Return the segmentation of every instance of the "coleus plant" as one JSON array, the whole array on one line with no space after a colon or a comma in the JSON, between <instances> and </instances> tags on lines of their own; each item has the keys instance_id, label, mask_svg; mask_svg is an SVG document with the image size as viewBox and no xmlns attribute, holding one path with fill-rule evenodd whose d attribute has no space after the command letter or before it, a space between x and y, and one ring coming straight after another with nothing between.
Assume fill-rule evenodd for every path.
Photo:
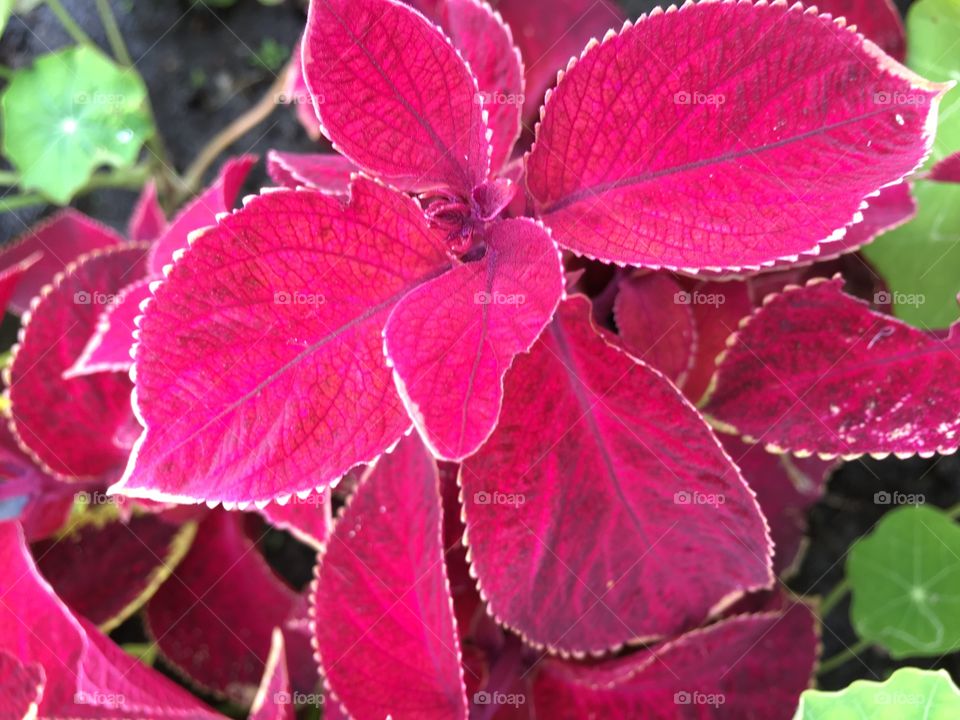
<instances>
[{"instance_id":1,"label":"coleus plant","mask_svg":"<svg viewBox=\"0 0 960 720\"><path fill-rule=\"evenodd\" d=\"M35 304L8 372L10 408L18 441L52 477L102 487L127 468L111 491L164 517L160 547L197 535L168 581L135 595L165 657L198 686L251 706L255 717L289 717L282 688L310 688L312 665L301 661L305 604L250 558L237 512L168 516L173 502L258 508L276 526L289 528L322 550L309 604L313 640L329 691L327 713L357 718L494 716L787 717L809 679L818 641L809 609L773 587L799 553L803 510L816 499L834 457L950 450L957 448L949 395L924 378L955 377L951 340L913 331L844 293L815 262L852 252L914 211L904 179L926 159L943 85L926 82L895 62L903 51L897 15L845 3L891 56L832 16L780 3L708 2L660 11L587 44L547 94L531 148L521 155L523 119L549 82L522 4L505 3L502 16L474 0L417 3L418 11L390 0L314 0L302 44L301 78L321 129L340 154L304 157L274 152L269 161L278 184L203 229L228 208L250 162L241 159L168 230L148 193L137 211L136 245L112 240L60 276ZM610 301L591 293L577 256L616 266ZM366 466L333 531L329 527L330 491L355 466ZM67 559L49 556L44 597L73 597ZM11 681L28 697L47 658L31 655L9 665ZM48 256L26 245L9 258L10 277L22 278ZM37 397L69 388L71 413L55 423ZM127 370L133 324L139 325L133 370L137 424L129 414ZM620 18L602 2L588 9L590 34ZM34 576L21 537L5 530L20 555L8 564ZM713 384L714 361L742 319L753 314L723 358ZM106 310L76 302L78 292L110 296ZM727 434L719 441L694 404ZM189 603L214 591L213 609ZM80 644L106 642L87 627ZM0 651L15 647L21 635L7 633ZM107 682L88 693L109 696Z\"/></svg>"}]
</instances>

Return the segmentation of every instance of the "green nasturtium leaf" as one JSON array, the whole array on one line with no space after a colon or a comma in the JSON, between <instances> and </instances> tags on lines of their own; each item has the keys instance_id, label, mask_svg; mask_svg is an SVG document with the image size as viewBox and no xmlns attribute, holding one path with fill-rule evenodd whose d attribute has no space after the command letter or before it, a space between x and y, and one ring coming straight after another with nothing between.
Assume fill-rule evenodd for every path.
<instances>
[{"instance_id":1,"label":"green nasturtium leaf","mask_svg":"<svg viewBox=\"0 0 960 720\"><path fill-rule=\"evenodd\" d=\"M13 0L0 0L0 35L2 35L5 29L13 10Z\"/></svg>"},{"instance_id":2,"label":"green nasturtium leaf","mask_svg":"<svg viewBox=\"0 0 960 720\"><path fill-rule=\"evenodd\" d=\"M960 528L946 513L923 505L899 508L884 516L873 532L858 541L851 550L847 562L847 574L852 590L851 620L860 638L885 647L893 658L937 656L960 649Z\"/></svg>"},{"instance_id":3,"label":"green nasturtium leaf","mask_svg":"<svg viewBox=\"0 0 960 720\"><path fill-rule=\"evenodd\" d=\"M808 690L803 693L794 720L904 720L956 720L960 715L960 691L953 683L945 670L933 671L910 668L901 668L895 672L884 682L856 681L842 691L832 692Z\"/></svg>"},{"instance_id":4,"label":"green nasturtium leaf","mask_svg":"<svg viewBox=\"0 0 960 720\"><path fill-rule=\"evenodd\" d=\"M884 235L864 250L867 257L887 280L893 297L894 315L920 328L944 328L959 316L956 298L960 285L960 185L937 185L920 181L914 188L919 212L912 221ZM960 0L920 0L911 7L907 17L908 65L919 74L933 81L960 81L960 45L955 42L960 33ZM937 131L930 165L960 149L960 87L955 87L946 94L940 106Z\"/></svg>"},{"instance_id":5,"label":"green nasturtium leaf","mask_svg":"<svg viewBox=\"0 0 960 720\"><path fill-rule=\"evenodd\" d=\"M956 42L960 29L960 0L920 0L911 6L907 16L906 26L908 47L907 65L925 78L935 81L960 80L960 47ZM960 149L960 88L955 87L943 98L939 113L938 128L931 160L936 161Z\"/></svg>"},{"instance_id":6,"label":"green nasturtium leaf","mask_svg":"<svg viewBox=\"0 0 960 720\"><path fill-rule=\"evenodd\" d=\"M134 163L145 140L153 134L153 128L147 104L147 89L135 70L121 68L93 48L79 46L43 56L30 68L16 71L0 100L3 116L3 152L19 172L23 190L38 190L54 202L64 204L85 185L98 166L128 167Z\"/></svg>"},{"instance_id":7,"label":"green nasturtium leaf","mask_svg":"<svg viewBox=\"0 0 960 720\"><path fill-rule=\"evenodd\" d=\"M917 181L913 189L919 211L913 220L887 233L863 249L864 254L887 282L896 316L921 329L946 328L958 317L957 295L960 290L960 184Z\"/></svg>"}]
</instances>

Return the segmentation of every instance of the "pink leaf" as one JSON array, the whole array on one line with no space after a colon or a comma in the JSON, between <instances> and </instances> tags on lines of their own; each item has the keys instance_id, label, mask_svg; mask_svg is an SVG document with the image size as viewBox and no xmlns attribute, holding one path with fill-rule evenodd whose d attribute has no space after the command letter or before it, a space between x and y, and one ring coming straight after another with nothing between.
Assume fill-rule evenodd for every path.
<instances>
[{"instance_id":1,"label":"pink leaf","mask_svg":"<svg viewBox=\"0 0 960 720\"><path fill-rule=\"evenodd\" d=\"M461 476L468 543L475 574L493 615L535 643L568 652L599 652L639 639L648 640L696 626L744 592L771 583L770 544L756 501L704 422L678 391L658 373L605 342L589 321L590 303L581 295L561 304L557 317L529 354L520 357L507 377L502 420L486 445L462 465Z\"/></svg>"},{"instance_id":2,"label":"pink leaf","mask_svg":"<svg viewBox=\"0 0 960 720\"><path fill-rule=\"evenodd\" d=\"M785 450L803 455L815 452L824 457L895 453L904 456L956 450L960 425L957 415L960 362L956 353L960 343L955 331L946 340L921 332L893 318L871 311L866 304L843 293L841 278L811 281L805 288L788 288L783 294L771 297L737 333L717 370L714 388L705 410L729 430L744 435L749 442L763 442L772 452Z\"/></svg>"},{"instance_id":3,"label":"pink leaf","mask_svg":"<svg viewBox=\"0 0 960 720\"><path fill-rule=\"evenodd\" d=\"M834 467L834 463L816 458L795 458L788 455L773 455L757 445L749 445L732 436L721 436L722 445L740 469L747 483L756 494L762 511L768 523L774 546L774 572L787 575L798 559L807 529L807 512L822 497L829 471Z\"/></svg>"},{"instance_id":4,"label":"pink leaf","mask_svg":"<svg viewBox=\"0 0 960 720\"><path fill-rule=\"evenodd\" d=\"M343 194L347 193L350 184L351 174L357 171L357 167L345 157L334 154L302 154L281 152L272 149L267 155L267 171L272 180L280 186L294 188L300 186L313 187L327 192Z\"/></svg>"},{"instance_id":5,"label":"pink leaf","mask_svg":"<svg viewBox=\"0 0 960 720\"><path fill-rule=\"evenodd\" d=\"M264 670L264 674L250 709L249 720L294 720L294 708L286 662L283 634L279 628L275 628L273 632L269 656Z\"/></svg>"},{"instance_id":6,"label":"pink leaf","mask_svg":"<svg viewBox=\"0 0 960 720\"><path fill-rule=\"evenodd\" d=\"M446 187L468 192L486 179L489 167L489 149L476 80L442 32L418 13L392 0L317 0L311 3L303 50L304 76L325 133L340 151L363 168L409 191Z\"/></svg>"},{"instance_id":7,"label":"pink leaf","mask_svg":"<svg viewBox=\"0 0 960 720\"><path fill-rule=\"evenodd\" d=\"M50 289L24 318L19 340L7 369L12 427L19 440L37 461L56 474L67 478L110 479L126 461L136 424L130 405L131 382L124 374L107 373L65 380L62 375L77 359L95 328L100 311L124 285L143 276L145 269L145 244L127 244L85 256L56 279Z\"/></svg>"},{"instance_id":8,"label":"pink leaf","mask_svg":"<svg viewBox=\"0 0 960 720\"><path fill-rule=\"evenodd\" d=\"M95 331L72 366L64 372L64 378L68 379L100 372L127 372L133 364L131 352L136 328L135 320L142 312L140 305L151 296L149 288L152 280L147 277L133 282L123 288L99 314Z\"/></svg>"},{"instance_id":9,"label":"pink leaf","mask_svg":"<svg viewBox=\"0 0 960 720\"><path fill-rule=\"evenodd\" d=\"M853 32L794 4L698 3L670 12L659 11L587 51L567 73L547 102L534 149L527 159L527 183L537 211L563 247L606 261L689 271L753 269L816 252L820 243L841 237L845 226L856 220L863 199L914 171L930 150L939 98L948 86L927 82L896 63Z\"/></svg>"},{"instance_id":10,"label":"pink leaf","mask_svg":"<svg viewBox=\"0 0 960 720\"><path fill-rule=\"evenodd\" d=\"M242 514L215 510L201 523L191 550L146 606L145 622L162 655L196 684L243 704L251 702L262 677L269 653L273 629L283 624L296 600L296 594L277 578L244 531Z\"/></svg>"},{"instance_id":11,"label":"pink leaf","mask_svg":"<svg viewBox=\"0 0 960 720\"><path fill-rule=\"evenodd\" d=\"M492 132L490 143L492 147L490 165L492 172L498 173L508 159L521 130L521 112L524 101L523 67L519 52L515 47L510 30L498 13L493 12L488 5L480 0L448 0L444 6L443 26L476 77L484 108L488 114L487 124Z\"/></svg>"},{"instance_id":12,"label":"pink leaf","mask_svg":"<svg viewBox=\"0 0 960 720\"><path fill-rule=\"evenodd\" d=\"M157 189L154 180L149 180L145 185L129 220L127 233L130 240L137 241L151 241L157 239L165 232L167 224L166 218L157 198Z\"/></svg>"},{"instance_id":13,"label":"pink leaf","mask_svg":"<svg viewBox=\"0 0 960 720\"><path fill-rule=\"evenodd\" d=\"M891 0L818 0L816 6L821 13L828 13L836 18L843 17L868 39L873 41L885 52L896 60L903 62L906 52L906 39L903 23L898 10Z\"/></svg>"},{"instance_id":14,"label":"pink leaf","mask_svg":"<svg viewBox=\"0 0 960 720\"><path fill-rule=\"evenodd\" d=\"M158 515L136 515L126 522L115 519L109 521L85 523L61 536L35 544L34 551L39 569L61 599L76 613L82 615L106 632L118 626L144 604L166 579L187 552L195 533L195 525L188 525L182 528L166 522Z\"/></svg>"},{"instance_id":15,"label":"pink leaf","mask_svg":"<svg viewBox=\"0 0 960 720\"><path fill-rule=\"evenodd\" d=\"M112 230L72 209L66 209L33 227L0 252L0 265L5 277L15 266L21 269L15 273L19 276L9 304L12 312L21 314L29 308L31 300L62 270L81 255L123 243L123 239Z\"/></svg>"},{"instance_id":16,"label":"pink leaf","mask_svg":"<svg viewBox=\"0 0 960 720\"><path fill-rule=\"evenodd\" d=\"M681 388L694 360L694 352L697 345L692 296L666 273L631 276L621 282L614 306L614 315L625 349L664 374Z\"/></svg>"},{"instance_id":17,"label":"pink leaf","mask_svg":"<svg viewBox=\"0 0 960 720\"><path fill-rule=\"evenodd\" d=\"M37 250L31 254L0 271L0 312L5 313L12 310L11 303L18 286L26 275L28 271L44 257L43 251Z\"/></svg>"},{"instance_id":18,"label":"pink leaf","mask_svg":"<svg viewBox=\"0 0 960 720\"><path fill-rule=\"evenodd\" d=\"M569 0L559 3L548 0L502 0L494 4L511 29L525 66L525 90L524 117L535 118L547 89L555 84L558 72L564 68L570 58L578 55L592 38L601 38L609 28L620 28L624 19L623 11L615 3L608 0Z\"/></svg>"},{"instance_id":19,"label":"pink leaf","mask_svg":"<svg viewBox=\"0 0 960 720\"><path fill-rule=\"evenodd\" d=\"M743 720L750 718L769 720L790 720L802 691L808 687L819 647L814 616L801 602L782 611L738 616L692 632L653 649L591 665L577 665L557 659L546 660L533 686L537 716L558 720L581 720L585 718L632 718L636 720L662 720L677 718L709 718L713 720Z\"/></svg>"},{"instance_id":20,"label":"pink leaf","mask_svg":"<svg viewBox=\"0 0 960 720\"><path fill-rule=\"evenodd\" d=\"M329 484L358 463L370 461L397 440L410 425L383 357L381 331L391 309L409 290L447 270L449 263L440 236L431 233L417 203L362 177L354 183L349 204L316 191L278 191L261 196L196 239L149 304L142 319L136 362L136 399L146 430L117 492L138 497L235 502L271 499Z\"/></svg>"},{"instance_id":21,"label":"pink leaf","mask_svg":"<svg viewBox=\"0 0 960 720\"><path fill-rule=\"evenodd\" d=\"M321 137L321 128L310 97L303 74L301 58L302 37L295 46L286 70L286 84L280 101L294 104L297 118L311 139L318 141Z\"/></svg>"},{"instance_id":22,"label":"pink leaf","mask_svg":"<svg viewBox=\"0 0 960 720\"><path fill-rule=\"evenodd\" d=\"M12 720L29 720L36 718L45 683L45 673L40 665L34 663L22 664L14 655L0 650L0 717Z\"/></svg>"},{"instance_id":23,"label":"pink leaf","mask_svg":"<svg viewBox=\"0 0 960 720\"><path fill-rule=\"evenodd\" d=\"M175 251L188 247L188 234L214 224L217 215L231 209L240 190L250 170L257 160L257 156L245 155L227 161L222 167L216 180L197 197L182 208L161 237L153 245L150 252L148 264L151 275L160 275L165 265L173 262Z\"/></svg>"},{"instance_id":24,"label":"pink leaf","mask_svg":"<svg viewBox=\"0 0 960 720\"><path fill-rule=\"evenodd\" d=\"M822 263L839 258L860 249L880 235L909 221L916 215L917 208L908 183L904 182L883 188L877 196L869 198L869 206L862 211L862 220L848 227L844 235L838 239L821 243L818 254L814 256L802 256L796 260L779 260L773 263L768 271L758 275L751 273L736 273L733 277L763 278L777 271L811 266L815 263ZM697 273L699 277L731 277L730 273L723 271L702 271Z\"/></svg>"},{"instance_id":25,"label":"pink leaf","mask_svg":"<svg viewBox=\"0 0 960 720\"><path fill-rule=\"evenodd\" d=\"M467 710L459 641L455 627L441 541L441 502L437 466L416 437L403 439L392 454L385 455L363 480L335 528L325 554L320 561L314 599L317 644L322 670L336 698L355 720L378 720L388 715L396 720L467 719Z\"/></svg>"},{"instance_id":26,"label":"pink leaf","mask_svg":"<svg viewBox=\"0 0 960 720\"><path fill-rule=\"evenodd\" d=\"M133 716L147 720L174 718L201 720L221 718L188 693L121 650L108 638L87 622L74 617L37 571L17 523L0 523L0 586L4 599L0 606L0 650L15 655L22 664L42 666L46 680L38 717L103 718L128 718Z\"/></svg>"},{"instance_id":27,"label":"pink leaf","mask_svg":"<svg viewBox=\"0 0 960 720\"><path fill-rule=\"evenodd\" d=\"M273 526L290 533L300 541L319 550L328 537L332 521L332 510L329 490L324 489L302 498L295 495L286 503L282 505L276 502L271 502L258 511Z\"/></svg>"},{"instance_id":28,"label":"pink leaf","mask_svg":"<svg viewBox=\"0 0 960 720\"><path fill-rule=\"evenodd\" d=\"M716 359L725 350L727 338L737 329L740 321L750 313L753 307L746 282L700 282L688 290L695 323L697 343L694 361L683 390L691 402L698 403L707 389L716 369Z\"/></svg>"},{"instance_id":29,"label":"pink leaf","mask_svg":"<svg viewBox=\"0 0 960 720\"><path fill-rule=\"evenodd\" d=\"M415 289L394 307L384 331L386 351L398 388L411 417L435 456L456 461L474 452L494 429L501 407L503 378L515 355L528 350L552 316L563 291L563 276L557 248L543 228L527 218L501 221L491 226L482 259L457 265L453 270Z\"/></svg>"},{"instance_id":30,"label":"pink leaf","mask_svg":"<svg viewBox=\"0 0 960 720\"><path fill-rule=\"evenodd\" d=\"M960 183L960 153L956 153L941 160L930 170L929 179L942 182L956 183Z\"/></svg>"}]
</instances>

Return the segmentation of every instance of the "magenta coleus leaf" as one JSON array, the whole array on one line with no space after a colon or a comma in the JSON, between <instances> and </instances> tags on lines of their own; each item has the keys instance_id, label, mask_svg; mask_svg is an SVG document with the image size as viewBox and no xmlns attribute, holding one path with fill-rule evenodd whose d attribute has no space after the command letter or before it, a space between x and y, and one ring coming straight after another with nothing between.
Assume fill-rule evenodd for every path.
<instances>
[{"instance_id":1,"label":"magenta coleus leaf","mask_svg":"<svg viewBox=\"0 0 960 720\"><path fill-rule=\"evenodd\" d=\"M759 508L736 469L696 411L664 377L606 342L591 324L589 300L578 295L561 305L556 318L529 354L520 357L506 379L504 407L498 427L484 447L463 464L460 477L472 566L492 614L534 643L573 653L604 651L632 641L674 634L696 626L745 591L771 583L770 543ZM571 522L573 511L590 514L590 523Z\"/></svg>"},{"instance_id":2,"label":"magenta coleus leaf","mask_svg":"<svg viewBox=\"0 0 960 720\"><path fill-rule=\"evenodd\" d=\"M99 372L125 372L134 364L131 352L136 328L135 320L142 313L141 304L151 296L149 287L152 281L148 278L142 278L131 283L122 289L101 311L98 318L95 331L72 366L63 373L66 379Z\"/></svg>"},{"instance_id":3,"label":"magenta coleus leaf","mask_svg":"<svg viewBox=\"0 0 960 720\"><path fill-rule=\"evenodd\" d=\"M248 716L249 720L294 720L294 707L287 667L285 646L283 634L279 628L275 628L272 635L270 651L264 670L264 674L253 701Z\"/></svg>"},{"instance_id":4,"label":"magenta coleus leaf","mask_svg":"<svg viewBox=\"0 0 960 720\"><path fill-rule=\"evenodd\" d=\"M319 121L313 107L312 100L308 91L302 70L302 38L295 46L286 70L286 81L283 93L279 101L294 105L297 118L311 139L318 141L321 137L321 130Z\"/></svg>"},{"instance_id":5,"label":"magenta coleus leaf","mask_svg":"<svg viewBox=\"0 0 960 720\"><path fill-rule=\"evenodd\" d=\"M272 150L267 153L267 171L272 180L280 186L292 188L300 186L312 187L329 192L344 194L348 191L352 173L357 172L357 167L348 159L340 155L328 153L324 154L309 154L289 153Z\"/></svg>"},{"instance_id":6,"label":"magenta coleus leaf","mask_svg":"<svg viewBox=\"0 0 960 720\"><path fill-rule=\"evenodd\" d=\"M444 34L419 13L393 0L319 0L312 2L303 43L303 72L324 132L340 152L364 168L402 188L420 191L444 186L468 193L487 178L490 157L477 81Z\"/></svg>"},{"instance_id":7,"label":"magenta coleus leaf","mask_svg":"<svg viewBox=\"0 0 960 720\"><path fill-rule=\"evenodd\" d=\"M796 4L715 3L686 4L682 9L655 13L589 49L567 72L546 103L535 146L527 159L527 185L538 212L561 246L605 261L691 271L754 268L816 252L819 243L842 236L844 226L858 219L863 199L914 170L929 154L939 97L949 87L924 81L848 29ZM745 49L732 63L725 50L731 46Z\"/></svg>"},{"instance_id":8,"label":"magenta coleus leaf","mask_svg":"<svg viewBox=\"0 0 960 720\"><path fill-rule=\"evenodd\" d=\"M251 200L246 207L195 239L189 251L175 266L142 317L136 365L136 399L146 431L117 491L139 497L237 503L272 499L329 484L358 463L370 461L395 442L410 425L383 356L382 329L393 306L412 289L449 268L442 236L432 232L416 202L362 177L353 184L350 202L315 191L276 191Z\"/></svg>"},{"instance_id":9,"label":"magenta coleus leaf","mask_svg":"<svg viewBox=\"0 0 960 720\"><path fill-rule=\"evenodd\" d=\"M815 457L799 458L766 452L762 446L746 444L734 436L725 435L720 438L725 449L740 469L746 482L755 493L769 527L774 546L773 570L779 574L788 574L798 559L807 529L807 512L823 495L828 474L835 464Z\"/></svg>"},{"instance_id":10,"label":"magenta coleus leaf","mask_svg":"<svg viewBox=\"0 0 960 720\"><path fill-rule=\"evenodd\" d=\"M184 690L124 652L87 621L74 617L41 576L33 562L18 523L0 523L0 585L3 589L3 601L0 605L0 651L15 655L22 664L42 666L46 681L37 717L104 718L128 718L132 716L149 720L172 718L203 720L221 717Z\"/></svg>"},{"instance_id":11,"label":"magenta coleus leaf","mask_svg":"<svg viewBox=\"0 0 960 720\"><path fill-rule=\"evenodd\" d=\"M39 569L61 599L75 612L85 617L107 633L135 612L157 591L189 549L196 530L195 524L180 526L167 522L157 514L141 514L124 521L119 518L79 524L65 535L35 544L33 550Z\"/></svg>"},{"instance_id":12,"label":"magenta coleus leaf","mask_svg":"<svg viewBox=\"0 0 960 720\"><path fill-rule=\"evenodd\" d=\"M625 349L664 374L681 388L692 365L697 342L695 320L692 306L693 296L666 272L631 276L621 281L614 306L615 321Z\"/></svg>"},{"instance_id":13,"label":"magenta coleus leaf","mask_svg":"<svg viewBox=\"0 0 960 720\"><path fill-rule=\"evenodd\" d=\"M696 336L695 357L683 389L688 398L696 404L700 401L707 389L716 369L716 358L726 349L726 340L738 327L741 320L750 314L753 308L748 286L745 282L717 282L709 281L695 284L688 292L695 323Z\"/></svg>"},{"instance_id":14,"label":"magenta coleus leaf","mask_svg":"<svg viewBox=\"0 0 960 720\"><path fill-rule=\"evenodd\" d=\"M792 717L801 692L808 687L817 656L818 640L815 618L807 607L798 602L783 610L736 616L692 632L647 651L590 665L578 665L554 658L544 662L533 686L537 717L565 720L629 717L638 720L664 720L676 718L709 718L713 720L742 720L749 717L767 720L788 720Z\"/></svg>"},{"instance_id":15,"label":"magenta coleus leaf","mask_svg":"<svg viewBox=\"0 0 960 720\"><path fill-rule=\"evenodd\" d=\"M132 241L151 241L157 239L165 232L167 224L166 218L158 200L156 183L150 179L145 185L131 215L128 223L127 236Z\"/></svg>"},{"instance_id":16,"label":"magenta coleus leaf","mask_svg":"<svg viewBox=\"0 0 960 720\"><path fill-rule=\"evenodd\" d=\"M244 514L215 510L200 525L191 550L146 606L145 623L163 657L195 684L245 705L251 702L262 677L269 654L273 629L283 625L297 599L296 594L275 575L244 530Z\"/></svg>"},{"instance_id":17,"label":"magenta coleus leaf","mask_svg":"<svg viewBox=\"0 0 960 720\"><path fill-rule=\"evenodd\" d=\"M214 182L197 197L183 207L151 248L149 256L148 265L151 275L159 275L165 266L173 261L175 252L187 247L189 234L197 230L215 224L217 215L231 209L240 190L250 170L257 160L256 156L246 155L226 161Z\"/></svg>"},{"instance_id":18,"label":"magenta coleus leaf","mask_svg":"<svg viewBox=\"0 0 960 720\"><path fill-rule=\"evenodd\" d=\"M555 84L558 71L565 67L569 59L579 54L591 38L601 38L609 28L619 28L624 20L623 12L617 4L608 0L569 0L559 3L548 0L502 0L494 5L512 30L513 37L520 50L525 69L525 88L524 117L535 118L546 90Z\"/></svg>"},{"instance_id":19,"label":"magenta coleus leaf","mask_svg":"<svg viewBox=\"0 0 960 720\"><path fill-rule=\"evenodd\" d=\"M929 175L929 179L943 182L956 183L960 183L960 153L955 153L938 162L930 171Z\"/></svg>"},{"instance_id":20,"label":"magenta coleus leaf","mask_svg":"<svg viewBox=\"0 0 960 720\"><path fill-rule=\"evenodd\" d=\"M36 250L22 259L14 262L0 271L0 308L4 313L14 310L11 306L17 287L30 269L42 259L44 255L41 250Z\"/></svg>"},{"instance_id":21,"label":"magenta coleus leaf","mask_svg":"<svg viewBox=\"0 0 960 720\"><path fill-rule=\"evenodd\" d=\"M504 22L501 16L480 0L448 0L441 8L443 26L477 79L480 96L475 102L481 101L487 114L487 124L491 131L491 170L496 173L504 166L520 133L522 106L524 102L523 65L509 28Z\"/></svg>"},{"instance_id":22,"label":"magenta coleus leaf","mask_svg":"<svg viewBox=\"0 0 960 720\"><path fill-rule=\"evenodd\" d=\"M274 527L288 532L301 541L319 550L327 539L332 523L332 509L329 489L324 489L302 498L295 495L283 504L272 502L259 509L259 513Z\"/></svg>"},{"instance_id":23,"label":"magenta coleus leaf","mask_svg":"<svg viewBox=\"0 0 960 720\"><path fill-rule=\"evenodd\" d=\"M104 373L65 380L62 374L72 366L95 329L100 312L121 288L144 275L146 246L142 244L124 244L83 257L57 278L30 312L24 316L19 342L6 369L13 430L22 444L38 462L55 474L67 478L113 480L126 461L132 442L139 430L130 407L131 382L125 374Z\"/></svg>"},{"instance_id":24,"label":"magenta coleus leaf","mask_svg":"<svg viewBox=\"0 0 960 720\"><path fill-rule=\"evenodd\" d=\"M917 330L891 317L873 312L865 303L842 293L842 279L815 279L803 288L792 287L769 299L737 333L718 367L714 388L705 409L718 423L773 451L852 457L862 454L932 455L936 452L952 452L960 445L956 390L960 367L957 357L958 338L955 331L946 339ZM784 335L790 338L789 345L779 341Z\"/></svg>"},{"instance_id":25,"label":"magenta coleus leaf","mask_svg":"<svg viewBox=\"0 0 960 720\"><path fill-rule=\"evenodd\" d=\"M42 667L35 663L22 664L15 655L0 650L0 717L16 720L29 720L36 718L45 682L45 674Z\"/></svg>"},{"instance_id":26,"label":"magenta coleus leaf","mask_svg":"<svg viewBox=\"0 0 960 720\"><path fill-rule=\"evenodd\" d=\"M366 474L337 524L320 562L314 595L316 637L321 669L334 696L355 720L373 720L389 716L398 720L412 719L467 720L467 708L460 647L443 559L441 501L437 467L417 437L408 437Z\"/></svg>"},{"instance_id":27,"label":"magenta coleus leaf","mask_svg":"<svg viewBox=\"0 0 960 720\"><path fill-rule=\"evenodd\" d=\"M821 13L829 13L835 18L843 17L868 39L873 41L885 52L902 63L906 54L906 40L904 27L900 14L892 0L819 0L815 5Z\"/></svg>"},{"instance_id":28,"label":"magenta coleus leaf","mask_svg":"<svg viewBox=\"0 0 960 720\"><path fill-rule=\"evenodd\" d=\"M64 268L83 254L121 244L124 240L112 230L72 209L66 209L33 227L0 252L0 267L5 273L12 268L28 263L20 275L9 304L11 311L20 314L29 308L31 300Z\"/></svg>"},{"instance_id":29,"label":"magenta coleus leaf","mask_svg":"<svg viewBox=\"0 0 960 720\"><path fill-rule=\"evenodd\" d=\"M558 250L545 230L532 220L522 218L500 221L490 226L481 260L460 264L449 272L418 287L400 301L390 315L384 331L385 348L399 390L410 416L436 456L456 461L474 452L491 434L500 411L503 377L516 354L527 351L551 318L563 292L563 275Z\"/></svg>"}]
</instances>

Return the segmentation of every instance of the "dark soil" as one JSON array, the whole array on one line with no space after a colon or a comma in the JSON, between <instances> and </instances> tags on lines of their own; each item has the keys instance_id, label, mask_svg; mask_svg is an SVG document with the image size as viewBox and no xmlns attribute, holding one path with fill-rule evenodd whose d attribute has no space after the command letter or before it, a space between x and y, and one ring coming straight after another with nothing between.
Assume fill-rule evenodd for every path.
<instances>
[{"instance_id":1,"label":"dark soil","mask_svg":"<svg viewBox=\"0 0 960 720\"><path fill-rule=\"evenodd\" d=\"M305 2L288 1L278 7L267 7L254 0L239 0L232 8L214 9L196 0L111 0L132 56L149 87L158 124L175 168L181 172L216 132L262 97L280 67L257 58L265 50L282 48L288 55L303 28ZM928 503L946 507L960 501L960 461L955 456L928 460L857 461L842 466L831 479L826 497L810 513L810 543L806 556L790 587L803 594L827 592L843 578L845 556L853 540L868 532L889 507L874 504L873 495L882 490L924 494ZM29 64L34 57L71 43L69 38L45 6L22 19L13 19L0 44L0 64L15 68ZM268 121L236 142L229 152L263 154L271 148L306 152L319 149L300 128L291 109L279 107ZM938 659L895 662L875 650L820 678L823 688L839 688L858 678L882 678L901 664L946 668L960 681L960 653ZM312 552L282 533L271 533L265 541L265 553L283 575L299 586L309 581ZM137 194L125 191L100 191L78 199L75 206L89 215L122 230ZM824 656L828 657L857 641L847 616L848 602L843 602L829 616L823 632ZM9 241L51 209L38 207L0 215L0 244ZM65 0L66 6L101 46L108 47L91 0ZM632 17L655 6L648 0L623 0ZM132 622L117 631L126 640L135 640L143 632ZM261 164L249 182L250 192L266 180Z\"/></svg>"}]
</instances>

